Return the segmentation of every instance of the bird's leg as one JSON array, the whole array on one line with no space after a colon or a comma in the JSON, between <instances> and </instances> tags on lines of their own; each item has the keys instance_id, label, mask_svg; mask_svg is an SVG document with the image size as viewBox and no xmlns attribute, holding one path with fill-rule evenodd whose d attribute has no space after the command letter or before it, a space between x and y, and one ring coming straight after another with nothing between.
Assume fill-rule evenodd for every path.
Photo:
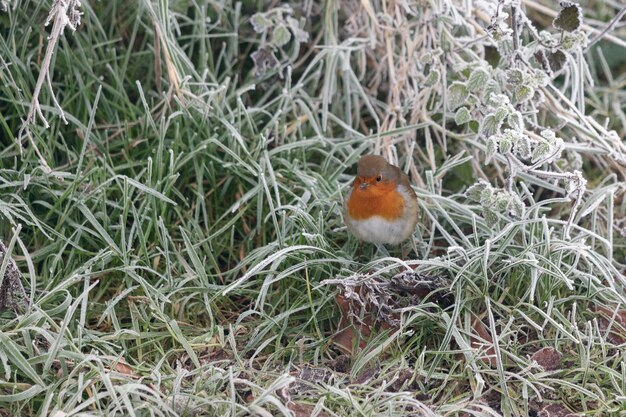
<instances>
[{"instance_id":1,"label":"bird's leg","mask_svg":"<svg viewBox=\"0 0 626 417\"><path fill-rule=\"evenodd\" d=\"M414 252L416 257L420 256L414 239L410 239L409 242L402 245L402 259L406 259L410 255L412 251Z\"/></svg>"},{"instance_id":2,"label":"bird's leg","mask_svg":"<svg viewBox=\"0 0 626 417\"><path fill-rule=\"evenodd\" d=\"M354 255L354 259L358 260L361 257L363 245L363 242L359 240L358 243L358 245Z\"/></svg>"},{"instance_id":3,"label":"bird's leg","mask_svg":"<svg viewBox=\"0 0 626 417\"><path fill-rule=\"evenodd\" d=\"M410 249L407 245L403 244L402 246L402 250L401 259L404 260L407 258L411 250Z\"/></svg>"}]
</instances>

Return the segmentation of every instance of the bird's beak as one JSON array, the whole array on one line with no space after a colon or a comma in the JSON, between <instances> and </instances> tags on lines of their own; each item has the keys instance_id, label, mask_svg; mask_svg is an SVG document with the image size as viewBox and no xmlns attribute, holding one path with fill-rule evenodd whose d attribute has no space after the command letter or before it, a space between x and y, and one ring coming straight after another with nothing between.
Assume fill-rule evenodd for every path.
<instances>
[{"instance_id":1,"label":"bird's beak","mask_svg":"<svg viewBox=\"0 0 626 417\"><path fill-rule=\"evenodd\" d=\"M369 185L369 183L365 182L361 182L360 187L361 190L365 190Z\"/></svg>"}]
</instances>

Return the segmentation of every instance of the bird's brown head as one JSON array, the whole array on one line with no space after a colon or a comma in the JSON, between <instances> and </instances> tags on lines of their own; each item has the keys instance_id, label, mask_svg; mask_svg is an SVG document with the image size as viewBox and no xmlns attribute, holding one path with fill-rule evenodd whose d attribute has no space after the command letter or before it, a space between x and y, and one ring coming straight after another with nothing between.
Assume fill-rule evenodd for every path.
<instances>
[{"instance_id":1,"label":"bird's brown head","mask_svg":"<svg viewBox=\"0 0 626 417\"><path fill-rule=\"evenodd\" d=\"M395 189L400 179L400 175L401 171L396 167L388 163L383 157L374 155L365 155L358 161L357 174L353 186L356 191L365 195L374 196L378 196L383 195Z\"/></svg>"}]
</instances>

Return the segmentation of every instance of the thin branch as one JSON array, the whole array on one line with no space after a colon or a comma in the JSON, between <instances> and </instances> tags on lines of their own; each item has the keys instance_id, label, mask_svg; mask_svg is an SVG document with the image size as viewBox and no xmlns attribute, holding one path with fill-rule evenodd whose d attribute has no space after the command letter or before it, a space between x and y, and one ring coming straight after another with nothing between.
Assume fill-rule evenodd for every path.
<instances>
[{"instance_id":1,"label":"thin branch","mask_svg":"<svg viewBox=\"0 0 626 417\"><path fill-rule=\"evenodd\" d=\"M22 138L25 130L31 124L35 123L38 116L46 129L50 126L42 111L39 102L39 98L43 85L46 80L51 94L54 105L58 110L64 123L68 124L63 111L55 97L50 80L50 66L56 45L66 26L70 26L71 29L75 31L80 22L81 13L76 9L81 6L79 0L55 0L45 23L46 27L50 22L54 22L48 41L44 58L33 93L32 98L27 116L23 121L17 136L18 145L21 153L22 151ZM25 131L31 145L34 149L42 165L47 172L51 172L51 170L38 148L30 132Z\"/></svg>"},{"instance_id":2,"label":"thin branch","mask_svg":"<svg viewBox=\"0 0 626 417\"><path fill-rule=\"evenodd\" d=\"M617 24L626 13L626 5L618 13L605 27L602 31L595 36L592 40L590 40L588 45L583 52L589 51L591 47L605 36L609 32L614 29Z\"/></svg>"}]
</instances>

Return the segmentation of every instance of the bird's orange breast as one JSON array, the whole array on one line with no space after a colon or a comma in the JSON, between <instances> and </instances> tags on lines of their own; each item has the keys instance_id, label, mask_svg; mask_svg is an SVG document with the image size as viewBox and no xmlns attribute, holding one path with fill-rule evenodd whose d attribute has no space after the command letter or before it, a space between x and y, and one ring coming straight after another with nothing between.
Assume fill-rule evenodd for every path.
<instances>
[{"instance_id":1,"label":"bird's orange breast","mask_svg":"<svg viewBox=\"0 0 626 417\"><path fill-rule=\"evenodd\" d=\"M403 215L405 203L403 195L397 191L397 184L380 184L372 185L365 189L359 189L356 183L347 202L347 212L349 216L355 220L364 220L374 216L379 216L388 220L395 220L399 218Z\"/></svg>"}]
</instances>

